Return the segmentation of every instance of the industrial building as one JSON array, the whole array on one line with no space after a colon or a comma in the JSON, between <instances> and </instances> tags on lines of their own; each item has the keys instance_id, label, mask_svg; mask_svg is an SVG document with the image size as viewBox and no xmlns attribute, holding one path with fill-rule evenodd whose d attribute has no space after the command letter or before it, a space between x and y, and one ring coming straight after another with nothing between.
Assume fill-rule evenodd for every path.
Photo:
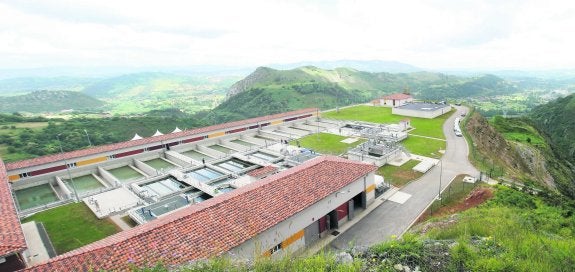
<instances>
[{"instance_id":1,"label":"industrial building","mask_svg":"<svg viewBox=\"0 0 575 272\"><path fill-rule=\"evenodd\" d=\"M451 106L446 104L421 103L410 103L404 105L392 108L392 114L413 117L432 119L451 111Z\"/></svg>"},{"instance_id":2,"label":"industrial building","mask_svg":"<svg viewBox=\"0 0 575 272\"><path fill-rule=\"evenodd\" d=\"M30 267L30 271L82 271L91 269L124 270L134 265L153 264L161 260L164 264L180 264L195 260L228 254L240 258L253 258L259 256L280 256L288 252L296 253L337 228L374 201L376 165L352 161L336 157L313 154L284 154L259 147L280 143L285 139L314 133L331 125L316 118L317 108L296 111L167 134L5 164L0 163L0 255L6 262L0 265L1 271L9 261L21 267L27 263L26 244L18 217L76 201L83 201L100 218L119 213L127 213L141 225L51 259L45 263ZM29 199L32 193L42 194Z\"/></svg>"}]
</instances>

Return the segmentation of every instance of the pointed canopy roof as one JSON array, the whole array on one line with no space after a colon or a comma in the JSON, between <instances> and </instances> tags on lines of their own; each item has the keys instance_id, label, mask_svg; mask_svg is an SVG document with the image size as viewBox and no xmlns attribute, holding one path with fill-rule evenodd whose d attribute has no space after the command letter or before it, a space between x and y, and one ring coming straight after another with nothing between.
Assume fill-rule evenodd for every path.
<instances>
[{"instance_id":1,"label":"pointed canopy roof","mask_svg":"<svg viewBox=\"0 0 575 272\"><path fill-rule=\"evenodd\" d=\"M155 134L151 136L154 137L164 135L164 134L159 131L159 130L155 130L157 131L154 133Z\"/></svg>"},{"instance_id":2,"label":"pointed canopy roof","mask_svg":"<svg viewBox=\"0 0 575 272\"><path fill-rule=\"evenodd\" d=\"M132 140L139 140L144 138L140 136L136 133L135 136L130 140L134 141Z\"/></svg>"},{"instance_id":3,"label":"pointed canopy roof","mask_svg":"<svg viewBox=\"0 0 575 272\"><path fill-rule=\"evenodd\" d=\"M183 131L177 127L176 127L172 133L175 133Z\"/></svg>"}]
</instances>

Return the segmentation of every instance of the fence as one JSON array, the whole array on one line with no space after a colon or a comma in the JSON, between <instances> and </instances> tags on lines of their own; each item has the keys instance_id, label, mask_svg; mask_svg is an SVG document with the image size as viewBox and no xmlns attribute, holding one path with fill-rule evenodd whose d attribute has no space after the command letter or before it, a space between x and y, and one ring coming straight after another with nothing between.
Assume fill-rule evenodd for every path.
<instances>
[{"instance_id":1,"label":"fence","mask_svg":"<svg viewBox=\"0 0 575 272\"><path fill-rule=\"evenodd\" d=\"M471 183L463 182L463 176L458 176L451 184L442 191L440 199L436 199L425 214L431 216L438 211L443 207L452 204L465 198L477 185L478 181Z\"/></svg>"}]
</instances>

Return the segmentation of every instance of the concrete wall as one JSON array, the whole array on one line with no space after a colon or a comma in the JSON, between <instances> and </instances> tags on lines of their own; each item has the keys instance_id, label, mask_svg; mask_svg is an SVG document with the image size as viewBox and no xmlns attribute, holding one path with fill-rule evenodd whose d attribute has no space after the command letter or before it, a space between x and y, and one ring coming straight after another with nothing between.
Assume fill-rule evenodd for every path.
<instances>
[{"instance_id":1,"label":"concrete wall","mask_svg":"<svg viewBox=\"0 0 575 272\"><path fill-rule=\"evenodd\" d=\"M375 188L373 172L338 190L343 193L334 193L319 201L306 209L279 223L273 227L263 232L239 246L231 250L229 254L237 258L237 257L249 259L259 256L267 256L270 249L279 244L294 237L300 238L290 243L288 247L279 250L272 255L273 258L281 257L287 253L297 253L297 251L303 249L305 244L304 229L341 205L351 200L354 196L367 190L371 190L367 195L368 204L373 202L374 193L372 188ZM343 223L348 220L344 218L339 222ZM301 233L301 237L297 234Z\"/></svg>"},{"instance_id":2,"label":"concrete wall","mask_svg":"<svg viewBox=\"0 0 575 272\"><path fill-rule=\"evenodd\" d=\"M407 103L413 102L413 98L403 99L396 99L395 102L395 106L394 104L394 100L392 99L387 99L379 98L381 99L377 99L375 104L380 106L389 107L395 107L404 105Z\"/></svg>"}]
</instances>

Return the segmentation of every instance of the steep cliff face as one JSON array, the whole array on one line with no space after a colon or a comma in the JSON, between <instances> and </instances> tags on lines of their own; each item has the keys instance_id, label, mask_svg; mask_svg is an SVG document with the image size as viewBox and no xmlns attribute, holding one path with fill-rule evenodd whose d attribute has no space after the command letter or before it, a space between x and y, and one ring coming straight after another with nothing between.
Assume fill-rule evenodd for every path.
<instances>
[{"instance_id":1,"label":"steep cliff face","mask_svg":"<svg viewBox=\"0 0 575 272\"><path fill-rule=\"evenodd\" d=\"M245 91L253 87L258 83L264 81L264 79L269 77L273 74L274 70L270 68L264 67L259 67L253 72L249 75L243 79L237 82L230 87L226 95L226 100L233 96Z\"/></svg>"},{"instance_id":2,"label":"steep cliff face","mask_svg":"<svg viewBox=\"0 0 575 272\"><path fill-rule=\"evenodd\" d=\"M466 128L469 133L478 152L491 161L496 164L503 165L515 176L521 176L525 173L532 174L528 166L522 158L519 153L516 146L512 145L505 140L502 135L495 130L488 122L487 120L477 113L474 113L470 118L467 124Z\"/></svg>"},{"instance_id":3,"label":"steep cliff face","mask_svg":"<svg viewBox=\"0 0 575 272\"><path fill-rule=\"evenodd\" d=\"M476 113L471 116L466 128L474 142L477 152L481 155L475 158L489 167L494 164L503 168L506 176L516 181L537 183L552 190L556 189L565 195L575 199L575 173L567 160L562 159L557 155L549 141L544 138L541 132L534 127L531 118L508 118L496 117L490 122Z\"/></svg>"}]
</instances>

